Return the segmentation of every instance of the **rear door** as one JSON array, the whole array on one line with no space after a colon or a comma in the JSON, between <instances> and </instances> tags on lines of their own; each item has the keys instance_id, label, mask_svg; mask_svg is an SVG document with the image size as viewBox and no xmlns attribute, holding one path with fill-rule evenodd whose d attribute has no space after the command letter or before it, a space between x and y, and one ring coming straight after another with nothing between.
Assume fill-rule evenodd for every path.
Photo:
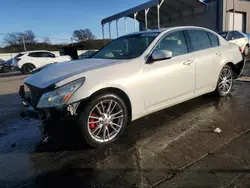
<instances>
[{"instance_id":1,"label":"rear door","mask_svg":"<svg viewBox=\"0 0 250 188\"><path fill-rule=\"evenodd\" d=\"M218 42L218 37L212 33L199 29L191 29L193 30L188 30L186 31L188 36L189 41L192 49L195 62L195 94L197 95L209 92L210 91L215 87L217 78L217 73L220 66L220 62L222 53L220 50L219 41Z\"/></svg>"}]
</instances>

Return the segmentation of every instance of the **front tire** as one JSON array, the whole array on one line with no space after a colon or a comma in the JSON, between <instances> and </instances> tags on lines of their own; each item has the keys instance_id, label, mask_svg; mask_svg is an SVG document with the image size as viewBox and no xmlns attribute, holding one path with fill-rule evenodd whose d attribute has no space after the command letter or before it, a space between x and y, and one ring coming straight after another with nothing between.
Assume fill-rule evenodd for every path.
<instances>
[{"instance_id":1,"label":"front tire","mask_svg":"<svg viewBox=\"0 0 250 188\"><path fill-rule=\"evenodd\" d=\"M128 110L126 105L122 98L115 94L111 93L105 93L96 96L91 99L87 104L84 110L80 113L79 120L80 127L82 135L84 136L88 144L94 147L98 147L115 141L123 132L125 127L128 122Z\"/></svg>"},{"instance_id":2,"label":"front tire","mask_svg":"<svg viewBox=\"0 0 250 188\"><path fill-rule=\"evenodd\" d=\"M222 68L222 69L220 73L219 78L217 84L216 92L219 96L220 97L225 97L229 95L230 95L231 92L233 87L233 76L234 74L230 66L226 65Z\"/></svg>"}]
</instances>

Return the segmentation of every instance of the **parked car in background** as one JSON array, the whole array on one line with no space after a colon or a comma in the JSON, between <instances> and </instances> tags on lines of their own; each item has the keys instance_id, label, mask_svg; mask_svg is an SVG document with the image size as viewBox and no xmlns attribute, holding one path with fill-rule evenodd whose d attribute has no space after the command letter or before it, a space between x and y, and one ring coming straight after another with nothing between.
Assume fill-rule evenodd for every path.
<instances>
[{"instance_id":1,"label":"parked car in background","mask_svg":"<svg viewBox=\"0 0 250 188\"><path fill-rule=\"evenodd\" d=\"M6 60L8 61L0 60L0 72L4 73L9 72L13 70L16 70L16 67L14 58L10 58L12 59Z\"/></svg>"},{"instance_id":2,"label":"parked car in background","mask_svg":"<svg viewBox=\"0 0 250 188\"><path fill-rule=\"evenodd\" d=\"M226 31L222 32L219 32L220 35L227 40L232 43L233 43L237 44L240 48L242 52L243 55L246 56L249 54L249 46L250 48L249 43L250 45L249 40L249 39L247 35L239 31Z\"/></svg>"},{"instance_id":3,"label":"parked car in background","mask_svg":"<svg viewBox=\"0 0 250 188\"><path fill-rule=\"evenodd\" d=\"M2 73L6 72L6 64L4 60L0 59L0 72Z\"/></svg>"},{"instance_id":4,"label":"parked car in background","mask_svg":"<svg viewBox=\"0 0 250 188\"><path fill-rule=\"evenodd\" d=\"M19 93L22 99L25 114L31 117L39 118L43 123L41 130L47 130L56 123L49 123L57 120L67 118L78 118L81 133L90 145L97 147L115 141L123 131L128 122L207 93L214 92L221 97L229 96L233 87L233 80L240 75L244 66L244 62L238 46L228 42L219 35L208 29L197 27L174 27L172 28L139 32L120 37L114 40L95 54L92 58L88 59L52 65L25 79L25 83L30 91L30 98L25 94L24 86L20 86Z\"/></svg>"},{"instance_id":5,"label":"parked car in background","mask_svg":"<svg viewBox=\"0 0 250 188\"><path fill-rule=\"evenodd\" d=\"M77 57L79 58L77 59L83 59L90 58L98 51L96 50L88 50Z\"/></svg>"},{"instance_id":6,"label":"parked car in background","mask_svg":"<svg viewBox=\"0 0 250 188\"><path fill-rule=\"evenodd\" d=\"M15 59L17 66L22 73L25 74L29 74L33 69L43 67L46 65L54 63L62 62L71 60L70 56L57 56L53 53L48 51L40 50L36 51L28 51L19 53L14 59Z\"/></svg>"},{"instance_id":7,"label":"parked car in background","mask_svg":"<svg viewBox=\"0 0 250 188\"><path fill-rule=\"evenodd\" d=\"M250 45L250 34L248 33L246 33L247 37L248 37L249 43Z\"/></svg>"}]
</instances>

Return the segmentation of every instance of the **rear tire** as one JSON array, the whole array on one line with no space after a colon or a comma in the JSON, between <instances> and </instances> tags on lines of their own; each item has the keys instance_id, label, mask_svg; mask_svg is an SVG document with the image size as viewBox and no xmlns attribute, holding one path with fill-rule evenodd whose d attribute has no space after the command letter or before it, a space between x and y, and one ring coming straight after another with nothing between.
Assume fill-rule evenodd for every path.
<instances>
[{"instance_id":1,"label":"rear tire","mask_svg":"<svg viewBox=\"0 0 250 188\"><path fill-rule=\"evenodd\" d=\"M99 147L113 142L118 139L124 130L126 125L128 122L128 110L126 105L122 98L115 94L111 93L105 93L95 96L87 103L82 112L81 111L78 119L81 131L82 136L84 136L88 144L94 147Z\"/></svg>"},{"instance_id":2,"label":"rear tire","mask_svg":"<svg viewBox=\"0 0 250 188\"><path fill-rule=\"evenodd\" d=\"M24 74L30 74L31 71L36 68L33 64L27 63L28 64L24 64L21 68L21 72Z\"/></svg>"},{"instance_id":3,"label":"rear tire","mask_svg":"<svg viewBox=\"0 0 250 188\"><path fill-rule=\"evenodd\" d=\"M230 66L226 65L222 68L222 69L220 73L219 78L217 83L217 87L215 91L218 96L221 97L225 97L229 95L230 95L231 92L233 87L233 78L234 74Z\"/></svg>"},{"instance_id":4,"label":"rear tire","mask_svg":"<svg viewBox=\"0 0 250 188\"><path fill-rule=\"evenodd\" d=\"M244 50L243 55L246 56L249 54L249 45L246 45L245 49Z\"/></svg>"},{"instance_id":5,"label":"rear tire","mask_svg":"<svg viewBox=\"0 0 250 188\"><path fill-rule=\"evenodd\" d=\"M4 67L2 71L3 73L7 73L11 71L11 69L7 67Z\"/></svg>"}]
</instances>

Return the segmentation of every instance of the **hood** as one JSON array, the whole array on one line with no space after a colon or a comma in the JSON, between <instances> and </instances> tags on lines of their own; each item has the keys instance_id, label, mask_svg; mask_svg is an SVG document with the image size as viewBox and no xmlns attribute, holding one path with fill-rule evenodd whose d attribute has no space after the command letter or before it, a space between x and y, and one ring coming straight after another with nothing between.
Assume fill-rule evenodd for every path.
<instances>
[{"instance_id":1,"label":"hood","mask_svg":"<svg viewBox=\"0 0 250 188\"><path fill-rule=\"evenodd\" d=\"M116 63L127 61L128 60L120 60L100 59L87 59L83 60L78 60L67 62L59 63L51 65L48 66L41 70L41 71L34 74L24 80L25 84L27 84L40 88L45 88L57 82L72 76L75 75L91 70L101 68L103 67L112 65Z\"/></svg>"}]
</instances>

